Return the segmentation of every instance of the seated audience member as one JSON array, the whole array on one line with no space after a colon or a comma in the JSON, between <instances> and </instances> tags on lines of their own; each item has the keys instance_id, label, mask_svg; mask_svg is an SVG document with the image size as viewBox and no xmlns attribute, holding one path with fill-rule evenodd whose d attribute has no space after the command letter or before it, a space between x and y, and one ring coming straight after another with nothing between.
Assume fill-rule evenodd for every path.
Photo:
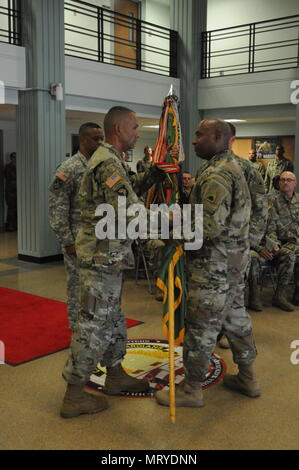
<instances>
[{"instance_id":1,"label":"seated audience member","mask_svg":"<svg viewBox=\"0 0 299 470\"><path fill-rule=\"evenodd\" d=\"M273 184L273 178L278 175L281 175L282 172L287 171L293 172L293 165L291 161L284 157L285 150L283 146L279 145L276 148L276 158L270 160L266 170L265 180L266 190L268 193L274 191Z\"/></svg>"},{"instance_id":2,"label":"seated audience member","mask_svg":"<svg viewBox=\"0 0 299 470\"><path fill-rule=\"evenodd\" d=\"M294 192L297 184L296 177L293 172L283 172L280 177L279 185L280 190L276 197L273 198L269 212L269 217L266 235L263 242L251 259L251 271L249 277L251 283L250 287L252 300L248 305L255 310L262 310L257 282L261 280L261 264L264 260L273 263L277 271L277 285L275 294L272 303L278 307L285 311L294 311L294 305L299 306L299 195ZM287 290L294 276L295 288L291 304L287 298ZM252 290L256 289L253 295ZM253 308L257 306L261 308Z\"/></svg>"}]
</instances>

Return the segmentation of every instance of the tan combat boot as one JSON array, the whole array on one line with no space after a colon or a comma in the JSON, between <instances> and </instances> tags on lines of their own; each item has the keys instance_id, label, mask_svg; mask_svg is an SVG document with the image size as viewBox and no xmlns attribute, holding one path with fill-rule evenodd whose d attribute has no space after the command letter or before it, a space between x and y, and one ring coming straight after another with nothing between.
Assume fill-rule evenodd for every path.
<instances>
[{"instance_id":1,"label":"tan combat boot","mask_svg":"<svg viewBox=\"0 0 299 470\"><path fill-rule=\"evenodd\" d=\"M294 306L287 300L285 296L286 286L282 285L281 285L277 287L272 303L275 307L276 306L285 311L291 312L294 311Z\"/></svg>"},{"instance_id":2,"label":"tan combat boot","mask_svg":"<svg viewBox=\"0 0 299 470\"><path fill-rule=\"evenodd\" d=\"M296 286L295 289L292 300L293 305L298 306L299 306L299 286Z\"/></svg>"},{"instance_id":3,"label":"tan combat boot","mask_svg":"<svg viewBox=\"0 0 299 470\"><path fill-rule=\"evenodd\" d=\"M105 397L92 395L84 391L83 385L74 385L68 384L66 392L61 409L60 414L63 418L72 418L78 416L82 414L92 414L100 412L108 408L108 403Z\"/></svg>"},{"instance_id":4,"label":"tan combat boot","mask_svg":"<svg viewBox=\"0 0 299 470\"><path fill-rule=\"evenodd\" d=\"M150 388L149 382L145 379L138 379L131 376L126 373L120 364L115 366L107 369L107 374L103 391L106 394L111 395L115 395L121 392L142 393L149 392Z\"/></svg>"},{"instance_id":5,"label":"tan combat boot","mask_svg":"<svg viewBox=\"0 0 299 470\"><path fill-rule=\"evenodd\" d=\"M263 308L260 295L260 288L257 283L251 283L249 287L248 306L249 309L253 310L258 312L263 310Z\"/></svg>"},{"instance_id":6,"label":"tan combat boot","mask_svg":"<svg viewBox=\"0 0 299 470\"><path fill-rule=\"evenodd\" d=\"M236 375L226 374L223 381L224 386L230 389L241 393L249 397L253 398L260 397L261 393L260 389L256 380L255 374L253 370L253 366L251 365L249 366L239 365L239 373Z\"/></svg>"},{"instance_id":7,"label":"tan combat boot","mask_svg":"<svg viewBox=\"0 0 299 470\"><path fill-rule=\"evenodd\" d=\"M186 382L176 387L175 392L175 403L176 407L204 407L203 394L202 390L201 383L197 382L192 383L192 385ZM169 389L165 390L161 390L156 392L155 397L156 401L161 405L165 406L169 406Z\"/></svg>"}]
</instances>

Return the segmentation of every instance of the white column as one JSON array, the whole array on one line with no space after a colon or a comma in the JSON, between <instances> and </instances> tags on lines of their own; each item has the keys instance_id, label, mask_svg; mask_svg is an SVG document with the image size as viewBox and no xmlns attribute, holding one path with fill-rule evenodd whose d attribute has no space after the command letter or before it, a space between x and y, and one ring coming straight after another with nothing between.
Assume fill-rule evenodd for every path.
<instances>
[{"instance_id":1,"label":"white column","mask_svg":"<svg viewBox=\"0 0 299 470\"><path fill-rule=\"evenodd\" d=\"M64 57L64 2L60 0L21 0L23 19L22 25L23 39L23 44L26 48L26 69L27 91L19 91L19 105L17 111L17 151L18 199L18 248L19 258L37 262L45 262L51 260L60 250L48 221L48 186L56 167L63 159L65 155L65 101L58 101L49 94L50 85L54 83L61 83L63 87L65 70Z\"/></svg>"}]
</instances>

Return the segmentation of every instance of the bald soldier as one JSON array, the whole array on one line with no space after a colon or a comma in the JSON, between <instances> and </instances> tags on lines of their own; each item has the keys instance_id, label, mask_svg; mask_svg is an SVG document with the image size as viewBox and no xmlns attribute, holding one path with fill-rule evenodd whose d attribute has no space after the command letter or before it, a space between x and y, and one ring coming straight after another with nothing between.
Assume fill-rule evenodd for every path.
<instances>
[{"instance_id":1,"label":"bald soldier","mask_svg":"<svg viewBox=\"0 0 299 470\"><path fill-rule=\"evenodd\" d=\"M282 172L287 171L293 172L294 168L291 161L284 157L285 151L284 147L282 145L278 145L275 150L276 156L275 158L270 160L266 170L265 180L266 190L269 193L275 191L275 189L273 186L273 178L278 175L281 175Z\"/></svg>"},{"instance_id":2,"label":"bald soldier","mask_svg":"<svg viewBox=\"0 0 299 470\"><path fill-rule=\"evenodd\" d=\"M75 244L75 240L78 230L80 218L79 197L79 190L83 175L86 169L88 161L104 139L103 131L99 125L90 121L81 125L79 132L79 149L76 154L62 162L57 169L49 188L49 220L51 228L53 229L62 248L67 276L67 306L70 329L74 330L76 321L78 316L79 302L79 271L77 263Z\"/></svg>"},{"instance_id":3,"label":"bald soldier","mask_svg":"<svg viewBox=\"0 0 299 470\"><path fill-rule=\"evenodd\" d=\"M256 351L252 330L251 320L244 307L244 277L249 257L249 226L251 207L250 194L242 171L229 150L231 131L227 123L222 120L203 120L199 125L193 143L196 154L208 162L206 169L201 173L193 188L190 199L190 205L203 204L203 245L201 249L186 254L189 258L188 295L185 326L186 332L183 350L183 357L185 372L185 382L176 388L176 406L195 407L203 406L202 385L209 369L211 356L215 348L218 335L222 330L229 340L234 362L238 365L239 371L237 375L225 375L224 385L250 397L258 397L260 392L253 369ZM169 405L169 391L161 390L156 393L156 399L160 405Z\"/></svg>"},{"instance_id":4,"label":"bald soldier","mask_svg":"<svg viewBox=\"0 0 299 470\"><path fill-rule=\"evenodd\" d=\"M127 333L125 319L121 309L121 300L123 269L134 268L134 259L131 247L133 239L121 239L98 239L95 233L96 225L104 218L95 211L100 204L110 204L118 217L118 203L119 197L125 198L126 208L135 203L141 203L133 189L130 176L121 158L122 153L133 149L139 136L136 114L128 108L114 106L107 114L104 121L105 141L94 154L88 163L80 190L81 223L76 242L76 251L80 268L80 301L79 318L72 338L70 355L63 371L63 376L68 384L61 411L61 417L69 418L84 414L97 413L107 408L109 402L102 396L93 396L83 390L98 362L108 371L103 392L109 395L115 395L121 392L146 392L149 388L148 381L129 376L121 366L126 350ZM135 185L141 194L163 173L154 166L142 176L133 175ZM126 218L127 226L134 217L127 213ZM115 224L116 234L118 225L116 219Z\"/></svg>"}]
</instances>

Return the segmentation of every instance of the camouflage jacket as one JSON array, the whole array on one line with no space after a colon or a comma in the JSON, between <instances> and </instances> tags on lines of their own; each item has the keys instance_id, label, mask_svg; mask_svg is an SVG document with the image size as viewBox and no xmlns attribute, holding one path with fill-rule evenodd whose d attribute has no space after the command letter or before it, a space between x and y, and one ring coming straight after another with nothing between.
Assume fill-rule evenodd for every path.
<instances>
[{"instance_id":1,"label":"camouflage jacket","mask_svg":"<svg viewBox=\"0 0 299 470\"><path fill-rule=\"evenodd\" d=\"M232 153L227 151L214 156L207 164L206 168L200 175L193 188L190 198L190 204L203 204L203 247L189 256L205 259L205 270L214 271L215 281L217 283L217 270L215 266L219 265L219 273L223 272L236 263L244 263L243 270L248 261L249 247L248 237L251 207L251 202L247 184L243 174Z\"/></svg>"},{"instance_id":2,"label":"camouflage jacket","mask_svg":"<svg viewBox=\"0 0 299 470\"><path fill-rule=\"evenodd\" d=\"M136 216L127 214L128 206L137 203L143 205L136 193L141 194L152 185L157 175L152 171L131 176L128 171L127 165L122 161L119 153L111 145L104 143L97 150L89 161L82 182L79 195L80 200L81 218L80 227L76 241L76 248L77 256L82 267L91 267L112 266L122 269L134 267L134 260L131 248L132 240L127 238L123 239L107 239L101 240L96 237L95 230L97 223L103 219L102 214L96 214L97 207L101 204L109 204L115 211L115 220L111 219L115 226L115 233L117 238L117 229L119 221L118 200L119 196L125 196L124 214L126 218L126 227Z\"/></svg>"},{"instance_id":3,"label":"camouflage jacket","mask_svg":"<svg viewBox=\"0 0 299 470\"><path fill-rule=\"evenodd\" d=\"M251 162L251 163L260 174L264 180L265 177L266 171L266 170L265 166L259 161L258 160L254 162Z\"/></svg>"},{"instance_id":4,"label":"camouflage jacket","mask_svg":"<svg viewBox=\"0 0 299 470\"><path fill-rule=\"evenodd\" d=\"M269 211L269 221L267 231L267 245L268 249L273 249L273 247L280 247L287 243L299 245L299 194L295 193L291 199L288 199L281 191L272 201L272 206ZM271 242L273 242L273 246L271 247Z\"/></svg>"},{"instance_id":5,"label":"camouflage jacket","mask_svg":"<svg viewBox=\"0 0 299 470\"><path fill-rule=\"evenodd\" d=\"M153 164L152 161L146 160L148 159L143 158L143 159L138 161L136 165L137 173L143 173L150 169Z\"/></svg>"},{"instance_id":6,"label":"camouflage jacket","mask_svg":"<svg viewBox=\"0 0 299 470\"><path fill-rule=\"evenodd\" d=\"M271 193L274 188L273 187L273 178L276 176L281 174L282 172L287 171L293 172L294 168L292 162L287 159L283 157L282 159L277 159L277 158L270 160L266 170L265 181L266 191Z\"/></svg>"},{"instance_id":7,"label":"camouflage jacket","mask_svg":"<svg viewBox=\"0 0 299 470\"><path fill-rule=\"evenodd\" d=\"M238 156L231 152L231 154L241 168L248 186L251 199L251 213L249 233L250 246L253 250L259 245L264 235L266 229L268 210L268 202L262 177L249 160ZM208 166L209 162L205 162L198 171L199 176Z\"/></svg>"},{"instance_id":8,"label":"camouflage jacket","mask_svg":"<svg viewBox=\"0 0 299 470\"><path fill-rule=\"evenodd\" d=\"M78 229L80 218L79 198L78 196L82 178L87 166L87 160L80 151L78 153L62 162L57 168L55 175L49 187L49 219L51 228L53 229L59 241L63 247L74 244Z\"/></svg>"}]
</instances>

